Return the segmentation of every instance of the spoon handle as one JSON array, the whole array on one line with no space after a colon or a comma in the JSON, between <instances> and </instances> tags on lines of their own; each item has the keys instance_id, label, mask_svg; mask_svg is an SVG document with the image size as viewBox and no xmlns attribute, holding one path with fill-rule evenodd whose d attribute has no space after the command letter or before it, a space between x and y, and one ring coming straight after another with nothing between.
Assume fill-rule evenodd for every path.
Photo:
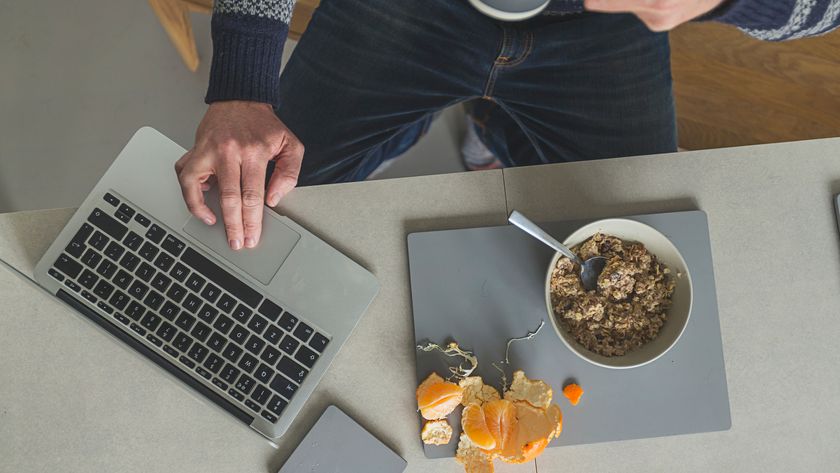
<instances>
[{"instance_id":1,"label":"spoon handle","mask_svg":"<svg viewBox=\"0 0 840 473\"><path fill-rule=\"evenodd\" d=\"M575 262L582 266L580 258L564 245L548 234L533 222L515 209L510 215L508 221L522 230L554 249L560 252Z\"/></svg>"}]
</instances>

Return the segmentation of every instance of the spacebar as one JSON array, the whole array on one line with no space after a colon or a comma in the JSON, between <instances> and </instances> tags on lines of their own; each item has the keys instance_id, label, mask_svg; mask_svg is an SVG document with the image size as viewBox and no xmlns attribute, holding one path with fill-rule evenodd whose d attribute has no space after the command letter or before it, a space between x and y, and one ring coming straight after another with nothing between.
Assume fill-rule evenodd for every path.
<instances>
[{"instance_id":1,"label":"spacebar","mask_svg":"<svg viewBox=\"0 0 840 473\"><path fill-rule=\"evenodd\" d=\"M261 294L244 283L234 276L229 273L207 258L188 247L181 257L181 261L239 299L246 303L252 308L256 308L262 298Z\"/></svg>"}]
</instances>

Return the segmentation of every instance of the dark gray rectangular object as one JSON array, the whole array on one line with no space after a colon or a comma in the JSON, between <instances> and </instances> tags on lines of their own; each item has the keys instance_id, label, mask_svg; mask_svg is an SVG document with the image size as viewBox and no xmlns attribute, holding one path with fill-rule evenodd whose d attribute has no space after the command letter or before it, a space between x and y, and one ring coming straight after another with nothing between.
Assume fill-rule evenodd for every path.
<instances>
[{"instance_id":1,"label":"dark gray rectangular object","mask_svg":"<svg viewBox=\"0 0 840 473\"><path fill-rule=\"evenodd\" d=\"M366 472L389 473L400 473L405 470L406 461L386 446L336 406L329 406L282 467L278 473L355 473Z\"/></svg>"},{"instance_id":2,"label":"dark gray rectangular object","mask_svg":"<svg viewBox=\"0 0 840 473\"><path fill-rule=\"evenodd\" d=\"M665 234L680 250L692 276L694 301L689 323L679 342L665 355L647 366L619 371L595 366L577 357L562 344L548 320L544 300L544 279L553 251L520 230L509 226L415 233L408 235L409 263L416 343L457 341L464 348L473 350L479 359L478 375L499 388L500 375L490 362L502 360L507 339L532 332L544 318L546 326L531 342L514 342L510 352L510 366L551 384L564 416L563 435L550 446L581 444L725 430L730 428L731 422L707 220L702 210L627 217L648 224ZM432 371L447 375L445 359L436 353L418 353L416 363L418 383ZM447 446L424 446L427 458L455 456L460 419L456 413L450 417L455 433ZM544 223L543 228L561 241L587 221ZM586 392L578 406L571 406L559 392L570 379L579 383Z\"/></svg>"}]
</instances>

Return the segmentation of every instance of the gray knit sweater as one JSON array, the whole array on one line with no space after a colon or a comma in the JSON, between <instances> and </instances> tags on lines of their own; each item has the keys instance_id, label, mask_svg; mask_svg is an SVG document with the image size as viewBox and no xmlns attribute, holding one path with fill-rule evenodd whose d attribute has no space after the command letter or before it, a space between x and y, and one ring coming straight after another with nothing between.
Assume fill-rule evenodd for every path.
<instances>
[{"instance_id":1,"label":"gray knit sweater","mask_svg":"<svg viewBox=\"0 0 840 473\"><path fill-rule=\"evenodd\" d=\"M212 21L213 57L206 103L227 100L248 100L276 104L278 87L280 62L295 0L216 0ZM702 18L734 25L755 38L772 41L793 39L823 34L840 26L840 0L727 0L719 8ZM548 9L555 12L578 12L583 10L583 0L553 0Z\"/></svg>"}]
</instances>

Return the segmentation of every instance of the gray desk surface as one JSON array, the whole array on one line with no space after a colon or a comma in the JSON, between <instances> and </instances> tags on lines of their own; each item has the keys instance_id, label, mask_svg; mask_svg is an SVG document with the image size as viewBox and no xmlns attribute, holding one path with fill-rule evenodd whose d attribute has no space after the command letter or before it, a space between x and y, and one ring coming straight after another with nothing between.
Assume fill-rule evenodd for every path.
<instances>
[{"instance_id":1,"label":"gray desk surface","mask_svg":"<svg viewBox=\"0 0 840 473\"><path fill-rule=\"evenodd\" d=\"M336 404L408 460L408 472L458 472L462 468L451 460L425 460L419 440L414 405L414 356L405 235L414 231L504 224L507 210L516 208L538 220L562 220L700 208L708 214L732 417L731 431L549 449L535 464L497 471L581 472L598 471L648 472L653 471L831 471L840 457L840 396L840 349L835 341L840 325L840 245L831 196L840 191L840 139L816 141L505 170L338 185L296 190L279 208L372 270L382 283L382 291L277 451L229 417L198 402L185 388L83 319L0 268L0 472L35 471L152 471L275 472L328 404ZM0 215L0 257L28 273L72 211L66 209ZM811 261L814 270L804 274L791 273L800 261ZM377 388L365 387L375 379Z\"/></svg>"}]
</instances>

